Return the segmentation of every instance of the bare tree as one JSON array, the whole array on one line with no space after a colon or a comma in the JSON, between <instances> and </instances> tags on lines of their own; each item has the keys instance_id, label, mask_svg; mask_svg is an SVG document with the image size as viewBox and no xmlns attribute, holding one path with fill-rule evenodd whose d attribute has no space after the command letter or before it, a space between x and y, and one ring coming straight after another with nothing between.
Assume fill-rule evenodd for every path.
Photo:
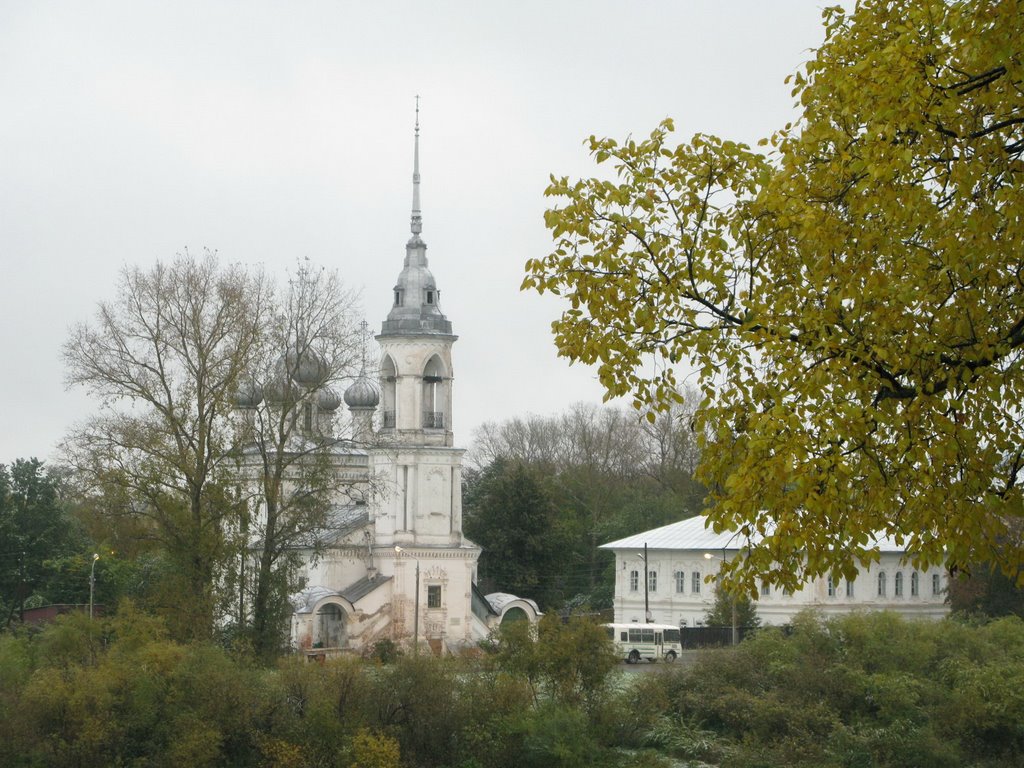
<instances>
[{"instance_id":1,"label":"bare tree","mask_svg":"<svg viewBox=\"0 0 1024 768\"><path fill-rule=\"evenodd\" d=\"M170 263L157 263L152 269L124 268L113 301L100 303L93 322L76 325L63 349L68 385L81 385L100 400L100 413L74 430L65 441L66 455L88 490L117 499L114 511L145 520L145 530L161 543L182 580L179 632L186 636L204 636L211 631L214 614L213 588L224 553L224 522L238 510L231 489L232 458L236 452L229 419L240 380L250 367L260 345L270 297L262 275L236 266L221 267L211 252L198 260L185 252Z\"/></svg>"},{"instance_id":2,"label":"bare tree","mask_svg":"<svg viewBox=\"0 0 1024 768\"><path fill-rule=\"evenodd\" d=\"M242 518L242 535L252 559L252 572L239 578L238 622L248 626L255 649L261 656L269 657L279 650L288 609L287 597L294 589L298 550L318 550L335 524L331 514L361 499L366 481L351 461L362 454L352 451L353 434L342 434L334 413L341 406L340 383L359 373L364 341L357 328L358 296L343 286L337 275L304 263L279 296L264 333L251 375L238 392L244 448L240 456L242 474L252 482L253 514ZM245 606L245 590L251 593L250 605Z\"/></svg>"}]
</instances>

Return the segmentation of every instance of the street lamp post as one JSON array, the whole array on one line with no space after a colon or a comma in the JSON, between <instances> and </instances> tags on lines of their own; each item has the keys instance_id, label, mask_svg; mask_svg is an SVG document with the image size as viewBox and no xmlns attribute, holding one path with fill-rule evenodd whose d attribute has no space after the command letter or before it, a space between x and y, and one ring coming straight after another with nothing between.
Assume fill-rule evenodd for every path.
<instances>
[{"instance_id":1,"label":"street lamp post","mask_svg":"<svg viewBox=\"0 0 1024 768\"><path fill-rule=\"evenodd\" d=\"M89 616L91 621L93 617L94 596L95 576L95 566L100 557L98 553L93 553L90 573Z\"/></svg>"},{"instance_id":2,"label":"street lamp post","mask_svg":"<svg viewBox=\"0 0 1024 768\"><path fill-rule=\"evenodd\" d=\"M413 654L418 656L418 637L419 615L419 599L420 577L420 567L418 558L410 555L415 563L415 588L414 611L414 631ZM400 555L405 553L405 550L397 544L394 548L395 552Z\"/></svg>"},{"instance_id":3,"label":"street lamp post","mask_svg":"<svg viewBox=\"0 0 1024 768\"><path fill-rule=\"evenodd\" d=\"M729 596L731 612L731 645L735 646L738 642L737 613L737 607L735 595L730 592ZM726 564L727 559L726 554L726 549L722 548L722 567ZM714 556L708 552L704 554L706 560L711 560ZM725 589L720 576L719 581L719 589Z\"/></svg>"}]
</instances>

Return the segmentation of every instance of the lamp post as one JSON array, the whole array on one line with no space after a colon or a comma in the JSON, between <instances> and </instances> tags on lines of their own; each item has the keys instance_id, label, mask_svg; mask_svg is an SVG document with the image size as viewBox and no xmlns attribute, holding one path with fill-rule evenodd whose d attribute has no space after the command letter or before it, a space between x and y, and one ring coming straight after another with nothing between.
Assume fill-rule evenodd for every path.
<instances>
[{"instance_id":1,"label":"lamp post","mask_svg":"<svg viewBox=\"0 0 1024 768\"><path fill-rule=\"evenodd\" d=\"M737 623L737 608L735 595L730 592L729 596L731 611L731 645L736 646L738 641L737 636L738 632ZM726 554L726 549L722 548L722 567L726 564L727 559ZM710 560L715 556L709 553L705 553L703 558ZM719 582L719 589L725 589L720 577Z\"/></svg>"},{"instance_id":2,"label":"lamp post","mask_svg":"<svg viewBox=\"0 0 1024 768\"><path fill-rule=\"evenodd\" d=\"M89 601L89 617L91 621L93 617L94 596L95 576L95 566L100 557L98 553L94 553L92 557L92 561L90 573L90 578L89 582L90 586Z\"/></svg>"},{"instance_id":3,"label":"lamp post","mask_svg":"<svg viewBox=\"0 0 1024 768\"><path fill-rule=\"evenodd\" d=\"M419 614L419 599L420 567L418 558L410 555L415 563L415 588L414 611L414 631L413 654L418 655L418 636ZM397 554L402 555L406 551L401 547L397 545L393 548Z\"/></svg>"}]
</instances>

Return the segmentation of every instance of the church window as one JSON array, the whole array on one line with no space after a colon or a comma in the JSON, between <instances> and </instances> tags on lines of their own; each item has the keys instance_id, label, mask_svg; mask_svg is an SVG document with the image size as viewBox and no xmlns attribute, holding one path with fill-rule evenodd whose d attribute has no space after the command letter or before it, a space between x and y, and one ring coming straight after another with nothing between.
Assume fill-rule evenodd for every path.
<instances>
[{"instance_id":1,"label":"church window","mask_svg":"<svg viewBox=\"0 0 1024 768\"><path fill-rule=\"evenodd\" d=\"M769 582L763 581L760 588L760 593L762 597L770 597L771 593L771 586Z\"/></svg>"},{"instance_id":2,"label":"church window","mask_svg":"<svg viewBox=\"0 0 1024 768\"><path fill-rule=\"evenodd\" d=\"M697 571L693 571L691 577L691 590L692 594L700 594L701 590L701 574Z\"/></svg>"},{"instance_id":3,"label":"church window","mask_svg":"<svg viewBox=\"0 0 1024 768\"><path fill-rule=\"evenodd\" d=\"M911 596L915 597L919 596L919 582L920 580L918 571L914 571L911 576Z\"/></svg>"},{"instance_id":4,"label":"church window","mask_svg":"<svg viewBox=\"0 0 1024 768\"><path fill-rule=\"evenodd\" d=\"M657 592L657 572L651 569L648 573L648 592Z\"/></svg>"},{"instance_id":5,"label":"church window","mask_svg":"<svg viewBox=\"0 0 1024 768\"><path fill-rule=\"evenodd\" d=\"M886 573L883 571L878 573L877 582L877 597L886 597L887 593Z\"/></svg>"},{"instance_id":6,"label":"church window","mask_svg":"<svg viewBox=\"0 0 1024 768\"><path fill-rule=\"evenodd\" d=\"M851 580L847 580L846 585L846 598L854 598L855 594L854 589L854 582Z\"/></svg>"},{"instance_id":7,"label":"church window","mask_svg":"<svg viewBox=\"0 0 1024 768\"><path fill-rule=\"evenodd\" d=\"M312 404L308 402L303 404L303 429L307 432L312 431L313 414L312 409Z\"/></svg>"},{"instance_id":8,"label":"church window","mask_svg":"<svg viewBox=\"0 0 1024 768\"><path fill-rule=\"evenodd\" d=\"M427 585L427 608L441 608L441 585Z\"/></svg>"},{"instance_id":9,"label":"church window","mask_svg":"<svg viewBox=\"0 0 1024 768\"><path fill-rule=\"evenodd\" d=\"M632 570L630 573L630 592L637 592L639 585L639 572L636 570Z\"/></svg>"},{"instance_id":10,"label":"church window","mask_svg":"<svg viewBox=\"0 0 1024 768\"><path fill-rule=\"evenodd\" d=\"M397 290L395 292L395 306L402 306L402 296L401 291Z\"/></svg>"},{"instance_id":11,"label":"church window","mask_svg":"<svg viewBox=\"0 0 1024 768\"><path fill-rule=\"evenodd\" d=\"M428 290L426 294L427 300L427 304L434 304L434 292L430 290Z\"/></svg>"},{"instance_id":12,"label":"church window","mask_svg":"<svg viewBox=\"0 0 1024 768\"><path fill-rule=\"evenodd\" d=\"M829 575L827 583L827 592L829 597L836 597L836 588L834 578Z\"/></svg>"},{"instance_id":13,"label":"church window","mask_svg":"<svg viewBox=\"0 0 1024 768\"><path fill-rule=\"evenodd\" d=\"M894 577L894 595L897 597L903 597L903 576L902 572L897 572Z\"/></svg>"},{"instance_id":14,"label":"church window","mask_svg":"<svg viewBox=\"0 0 1024 768\"><path fill-rule=\"evenodd\" d=\"M685 573L682 571L676 571L674 575L675 579L675 591L680 594L685 593Z\"/></svg>"},{"instance_id":15,"label":"church window","mask_svg":"<svg viewBox=\"0 0 1024 768\"><path fill-rule=\"evenodd\" d=\"M932 574L932 592L933 596L937 596L941 594L941 585L940 578L939 574Z\"/></svg>"}]
</instances>

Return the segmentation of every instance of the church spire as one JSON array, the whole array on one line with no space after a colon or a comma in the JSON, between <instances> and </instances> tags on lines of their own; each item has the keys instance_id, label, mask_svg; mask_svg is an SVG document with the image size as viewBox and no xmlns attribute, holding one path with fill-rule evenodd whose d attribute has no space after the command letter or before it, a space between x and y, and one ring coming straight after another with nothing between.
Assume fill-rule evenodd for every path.
<instances>
[{"instance_id":1,"label":"church spire","mask_svg":"<svg viewBox=\"0 0 1024 768\"><path fill-rule=\"evenodd\" d=\"M420 205L420 184L419 161L419 97L417 94L416 99L416 113L414 139L414 161L413 184L413 194L411 224L411 231L414 236L418 236L422 230L422 219Z\"/></svg>"},{"instance_id":2,"label":"church spire","mask_svg":"<svg viewBox=\"0 0 1024 768\"><path fill-rule=\"evenodd\" d=\"M412 237L406 242L406 254L403 269L394 288L394 303L382 330L382 336L393 334L451 334L451 324L441 311L439 305L440 293L429 269L426 254L427 245L420 236L422 221L420 206L419 141L419 96L417 96L414 144L413 199L412 205L411 226Z\"/></svg>"}]
</instances>

